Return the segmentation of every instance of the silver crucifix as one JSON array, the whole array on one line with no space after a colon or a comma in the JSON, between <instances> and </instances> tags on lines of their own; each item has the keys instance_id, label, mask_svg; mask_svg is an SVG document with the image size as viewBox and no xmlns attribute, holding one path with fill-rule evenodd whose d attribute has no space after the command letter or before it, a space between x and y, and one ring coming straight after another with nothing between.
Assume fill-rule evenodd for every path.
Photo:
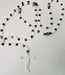
<instances>
[{"instance_id":1,"label":"silver crucifix","mask_svg":"<svg viewBox=\"0 0 65 75\"><path fill-rule=\"evenodd\" d=\"M30 50L27 50L26 57L21 57L21 59L26 59L26 71L29 72L30 72L30 63L31 59L36 59L36 57L31 57L30 54Z\"/></svg>"}]
</instances>

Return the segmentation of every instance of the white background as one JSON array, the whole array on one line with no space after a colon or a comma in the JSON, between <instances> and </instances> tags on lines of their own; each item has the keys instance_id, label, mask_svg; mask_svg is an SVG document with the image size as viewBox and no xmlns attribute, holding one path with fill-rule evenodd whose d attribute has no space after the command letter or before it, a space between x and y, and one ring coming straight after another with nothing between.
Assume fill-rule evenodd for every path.
<instances>
[{"instance_id":1,"label":"white background","mask_svg":"<svg viewBox=\"0 0 65 75\"><path fill-rule=\"evenodd\" d=\"M31 62L31 72L29 73L28 74L25 70L25 60L21 60L20 58L21 56L25 56L25 49L24 49L21 47L14 47L16 46L12 47L14 46L10 47L6 47L8 46L2 47L0 44L0 75L65 75L65 17L64 15L63 21L58 31L54 34L52 36L46 37L42 35L38 34L36 34L34 39L28 42L28 44L31 50L31 56L37 56L37 60L32 59ZM17 7L15 6L21 3L21 0L0 0L0 26L2 22L4 22L6 17L8 17L9 13L12 12L13 9ZM37 1L42 9L42 21L43 25L49 24L48 20L49 20L48 16L47 13L48 15L47 8L47 3L51 0L37 0ZM64 3L65 6L65 1L63 0L61 0L59 1ZM56 4L54 7L56 8L54 11L58 11L57 10ZM56 12L54 15L56 16Z\"/></svg>"}]
</instances>

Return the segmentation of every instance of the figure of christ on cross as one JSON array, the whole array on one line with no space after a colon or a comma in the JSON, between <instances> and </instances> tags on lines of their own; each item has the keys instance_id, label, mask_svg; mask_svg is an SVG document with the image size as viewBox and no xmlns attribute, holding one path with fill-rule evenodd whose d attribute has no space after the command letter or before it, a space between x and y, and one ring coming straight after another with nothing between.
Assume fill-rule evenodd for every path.
<instances>
[{"instance_id":1,"label":"figure of christ on cross","mask_svg":"<svg viewBox=\"0 0 65 75\"><path fill-rule=\"evenodd\" d=\"M35 57L31 57L30 54L30 50L27 50L26 53L26 57L23 57L22 55L21 59L25 59L26 61L26 71L29 72L30 72L30 63L31 59L36 59L36 55Z\"/></svg>"}]
</instances>

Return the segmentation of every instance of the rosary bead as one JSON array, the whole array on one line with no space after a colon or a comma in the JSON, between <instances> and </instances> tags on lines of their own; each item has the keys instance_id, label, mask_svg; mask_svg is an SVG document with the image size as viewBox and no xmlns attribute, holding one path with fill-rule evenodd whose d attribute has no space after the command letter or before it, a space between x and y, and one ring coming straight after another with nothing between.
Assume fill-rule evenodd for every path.
<instances>
[{"instance_id":1,"label":"rosary bead","mask_svg":"<svg viewBox=\"0 0 65 75\"><path fill-rule=\"evenodd\" d=\"M31 38L33 38L33 35L31 35Z\"/></svg>"},{"instance_id":2,"label":"rosary bead","mask_svg":"<svg viewBox=\"0 0 65 75\"><path fill-rule=\"evenodd\" d=\"M65 10L63 7L62 10Z\"/></svg>"},{"instance_id":3,"label":"rosary bead","mask_svg":"<svg viewBox=\"0 0 65 75\"><path fill-rule=\"evenodd\" d=\"M12 40L14 37L15 36L11 36Z\"/></svg>"},{"instance_id":4,"label":"rosary bead","mask_svg":"<svg viewBox=\"0 0 65 75\"><path fill-rule=\"evenodd\" d=\"M55 2L59 2L59 0L58 0Z\"/></svg>"},{"instance_id":5,"label":"rosary bead","mask_svg":"<svg viewBox=\"0 0 65 75\"><path fill-rule=\"evenodd\" d=\"M3 29L0 29L1 32L3 32Z\"/></svg>"},{"instance_id":6,"label":"rosary bead","mask_svg":"<svg viewBox=\"0 0 65 75\"><path fill-rule=\"evenodd\" d=\"M9 43L9 46L11 46L11 43Z\"/></svg>"},{"instance_id":7,"label":"rosary bead","mask_svg":"<svg viewBox=\"0 0 65 75\"><path fill-rule=\"evenodd\" d=\"M47 32L45 33L44 34L44 35L48 35L48 36L52 34L52 32Z\"/></svg>"},{"instance_id":8,"label":"rosary bead","mask_svg":"<svg viewBox=\"0 0 65 75\"><path fill-rule=\"evenodd\" d=\"M30 1L27 1L27 4L30 5Z\"/></svg>"},{"instance_id":9,"label":"rosary bead","mask_svg":"<svg viewBox=\"0 0 65 75\"><path fill-rule=\"evenodd\" d=\"M52 21L50 24L53 25Z\"/></svg>"},{"instance_id":10,"label":"rosary bead","mask_svg":"<svg viewBox=\"0 0 65 75\"><path fill-rule=\"evenodd\" d=\"M37 25L34 25L34 27L37 27Z\"/></svg>"},{"instance_id":11,"label":"rosary bead","mask_svg":"<svg viewBox=\"0 0 65 75\"><path fill-rule=\"evenodd\" d=\"M46 29L49 29L49 27L46 27Z\"/></svg>"},{"instance_id":12,"label":"rosary bead","mask_svg":"<svg viewBox=\"0 0 65 75\"><path fill-rule=\"evenodd\" d=\"M4 46L6 44L3 43L0 45Z\"/></svg>"},{"instance_id":13,"label":"rosary bead","mask_svg":"<svg viewBox=\"0 0 65 75\"><path fill-rule=\"evenodd\" d=\"M3 37L4 36L0 36L1 40Z\"/></svg>"},{"instance_id":14,"label":"rosary bead","mask_svg":"<svg viewBox=\"0 0 65 75\"><path fill-rule=\"evenodd\" d=\"M52 16L50 19L53 20Z\"/></svg>"},{"instance_id":15,"label":"rosary bead","mask_svg":"<svg viewBox=\"0 0 65 75\"><path fill-rule=\"evenodd\" d=\"M18 41L20 41L20 38L18 38Z\"/></svg>"},{"instance_id":16,"label":"rosary bead","mask_svg":"<svg viewBox=\"0 0 65 75\"><path fill-rule=\"evenodd\" d=\"M38 10L41 11L41 9Z\"/></svg>"},{"instance_id":17,"label":"rosary bead","mask_svg":"<svg viewBox=\"0 0 65 75\"><path fill-rule=\"evenodd\" d=\"M10 18L6 18L7 22L9 19Z\"/></svg>"},{"instance_id":18,"label":"rosary bead","mask_svg":"<svg viewBox=\"0 0 65 75\"><path fill-rule=\"evenodd\" d=\"M37 33L40 33L40 30L38 30Z\"/></svg>"},{"instance_id":19,"label":"rosary bead","mask_svg":"<svg viewBox=\"0 0 65 75\"><path fill-rule=\"evenodd\" d=\"M22 2L22 6L24 6L24 2Z\"/></svg>"},{"instance_id":20,"label":"rosary bead","mask_svg":"<svg viewBox=\"0 0 65 75\"><path fill-rule=\"evenodd\" d=\"M19 19L22 19L22 17L19 17Z\"/></svg>"},{"instance_id":21,"label":"rosary bead","mask_svg":"<svg viewBox=\"0 0 65 75\"><path fill-rule=\"evenodd\" d=\"M19 15L21 12L21 8L19 8L18 11Z\"/></svg>"},{"instance_id":22,"label":"rosary bead","mask_svg":"<svg viewBox=\"0 0 65 75\"><path fill-rule=\"evenodd\" d=\"M52 12L51 12L48 14L52 14Z\"/></svg>"},{"instance_id":23,"label":"rosary bead","mask_svg":"<svg viewBox=\"0 0 65 75\"><path fill-rule=\"evenodd\" d=\"M29 53L31 51L28 50L25 52Z\"/></svg>"},{"instance_id":24,"label":"rosary bead","mask_svg":"<svg viewBox=\"0 0 65 75\"><path fill-rule=\"evenodd\" d=\"M29 28L30 27L33 25L29 24Z\"/></svg>"},{"instance_id":25,"label":"rosary bead","mask_svg":"<svg viewBox=\"0 0 65 75\"><path fill-rule=\"evenodd\" d=\"M34 2L33 1L33 6L38 6L38 3Z\"/></svg>"},{"instance_id":26,"label":"rosary bead","mask_svg":"<svg viewBox=\"0 0 65 75\"><path fill-rule=\"evenodd\" d=\"M26 21L23 22L26 23Z\"/></svg>"},{"instance_id":27,"label":"rosary bead","mask_svg":"<svg viewBox=\"0 0 65 75\"><path fill-rule=\"evenodd\" d=\"M27 39L25 39L23 40L27 41Z\"/></svg>"},{"instance_id":28,"label":"rosary bead","mask_svg":"<svg viewBox=\"0 0 65 75\"><path fill-rule=\"evenodd\" d=\"M13 16L11 13L10 16Z\"/></svg>"},{"instance_id":29,"label":"rosary bead","mask_svg":"<svg viewBox=\"0 0 65 75\"><path fill-rule=\"evenodd\" d=\"M25 44L23 44L22 46L24 49L25 45Z\"/></svg>"},{"instance_id":30,"label":"rosary bead","mask_svg":"<svg viewBox=\"0 0 65 75\"><path fill-rule=\"evenodd\" d=\"M64 14L65 13L61 13L62 17Z\"/></svg>"},{"instance_id":31,"label":"rosary bead","mask_svg":"<svg viewBox=\"0 0 65 75\"><path fill-rule=\"evenodd\" d=\"M40 27L44 26L42 25L41 23Z\"/></svg>"},{"instance_id":32,"label":"rosary bead","mask_svg":"<svg viewBox=\"0 0 65 75\"><path fill-rule=\"evenodd\" d=\"M56 24L59 26L60 26L60 23Z\"/></svg>"},{"instance_id":33,"label":"rosary bead","mask_svg":"<svg viewBox=\"0 0 65 75\"><path fill-rule=\"evenodd\" d=\"M50 3L48 3L48 9L52 8L51 7Z\"/></svg>"},{"instance_id":34,"label":"rosary bead","mask_svg":"<svg viewBox=\"0 0 65 75\"><path fill-rule=\"evenodd\" d=\"M34 32L34 29L31 31Z\"/></svg>"},{"instance_id":35,"label":"rosary bead","mask_svg":"<svg viewBox=\"0 0 65 75\"><path fill-rule=\"evenodd\" d=\"M62 21L62 18L58 19L61 21Z\"/></svg>"},{"instance_id":36,"label":"rosary bead","mask_svg":"<svg viewBox=\"0 0 65 75\"><path fill-rule=\"evenodd\" d=\"M18 43L16 43L16 46L18 46Z\"/></svg>"},{"instance_id":37,"label":"rosary bead","mask_svg":"<svg viewBox=\"0 0 65 75\"><path fill-rule=\"evenodd\" d=\"M34 10L37 11L37 9Z\"/></svg>"},{"instance_id":38,"label":"rosary bead","mask_svg":"<svg viewBox=\"0 0 65 75\"><path fill-rule=\"evenodd\" d=\"M64 3L59 4L62 6L63 4Z\"/></svg>"},{"instance_id":39,"label":"rosary bead","mask_svg":"<svg viewBox=\"0 0 65 75\"><path fill-rule=\"evenodd\" d=\"M7 37L5 37L4 40L7 40Z\"/></svg>"},{"instance_id":40,"label":"rosary bead","mask_svg":"<svg viewBox=\"0 0 65 75\"><path fill-rule=\"evenodd\" d=\"M3 26L5 26L5 23L2 23Z\"/></svg>"},{"instance_id":41,"label":"rosary bead","mask_svg":"<svg viewBox=\"0 0 65 75\"><path fill-rule=\"evenodd\" d=\"M14 9L14 12L16 12L16 9Z\"/></svg>"},{"instance_id":42,"label":"rosary bead","mask_svg":"<svg viewBox=\"0 0 65 75\"><path fill-rule=\"evenodd\" d=\"M57 31L57 28L54 28L55 31Z\"/></svg>"}]
</instances>

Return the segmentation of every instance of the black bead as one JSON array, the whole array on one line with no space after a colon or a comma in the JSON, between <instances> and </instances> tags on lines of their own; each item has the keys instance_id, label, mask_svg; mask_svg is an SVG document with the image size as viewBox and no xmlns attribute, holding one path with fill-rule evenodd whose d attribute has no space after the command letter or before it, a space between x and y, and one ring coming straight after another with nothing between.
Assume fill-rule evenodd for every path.
<instances>
[{"instance_id":1,"label":"black bead","mask_svg":"<svg viewBox=\"0 0 65 75\"><path fill-rule=\"evenodd\" d=\"M50 24L53 25L52 21Z\"/></svg>"},{"instance_id":2,"label":"black bead","mask_svg":"<svg viewBox=\"0 0 65 75\"><path fill-rule=\"evenodd\" d=\"M3 43L0 45L4 46L6 44Z\"/></svg>"},{"instance_id":3,"label":"black bead","mask_svg":"<svg viewBox=\"0 0 65 75\"><path fill-rule=\"evenodd\" d=\"M59 2L59 0L58 0L55 2Z\"/></svg>"},{"instance_id":4,"label":"black bead","mask_svg":"<svg viewBox=\"0 0 65 75\"><path fill-rule=\"evenodd\" d=\"M16 12L16 9L14 9L14 12Z\"/></svg>"},{"instance_id":5,"label":"black bead","mask_svg":"<svg viewBox=\"0 0 65 75\"><path fill-rule=\"evenodd\" d=\"M64 3L59 4L62 6L63 4Z\"/></svg>"},{"instance_id":6,"label":"black bead","mask_svg":"<svg viewBox=\"0 0 65 75\"><path fill-rule=\"evenodd\" d=\"M27 21L24 21L25 24Z\"/></svg>"},{"instance_id":7,"label":"black bead","mask_svg":"<svg viewBox=\"0 0 65 75\"><path fill-rule=\"evenodd\" d=\"M36 13L35 16L38 16Z\"/></svg>"},{"instance_id":8,"label":"black bead","mask_svg":"<svg viewBox=\"0 0 65 75\"><path fill-rule=\"evenodd\" d=\"M59 26L60 26L60 23L56 24Z\"/></svg>"},{"instance_id":9,"label":"black bead","mask_svg":"<svg viewBox=\"0 0 65 75\"><path fill-rule=\"evenodd\" d=\"M34 29L31 31L34 32Z\"/></svg>"},{"instance_id":10,"label":"black bead","mask_svg":"<svg viewBox=\"0 0 65 75\"><path fill-rule=\"evenodd\" d=\"M37 25L34 25L34 27L37 27Z\"/></svg>"},{"instance_id":11,"label":"black bead","mask_svg":"<svg viewBox=\"0 0 65 75\"><path fill-rule=\"evenodd\" d=\"M20 8L19 4L17 7Z\"/></svg>"},{"instance_id":12,"label":"black bead","mask_svg":"<svg viewBox=\"0 0 65 75\"><path fill-rule=\"evenodd\" d=\"M50 19L53 20L52 16Z\"/></svg>"},{"instance_id":13,"label":"black bead","mask_svg":"<svg viewBox=\"0 0 65 75\"><path fill-rule=\"evenodd\" d=\"M22 17L20 17L18 18L22 19Z\"/></svg>"},{"instance_id":14,"label":"black bead","mask_svg":"<svg viewBox=\"0 0 65 75\"><path fill-rule=\"evenodd\" d=\"M11 13L10 16L13 16Z\"/></svg>"},{"instance_id":15,"label":"black bead","mask_svg":"<svg viewBox=\"0 0 65 75\"><path fill-rule=\"evenodd\" d=\"M9 43L9 46L11 46L11 43Z\"/></svg>"},{"instance_id":16,"label":"black bead","mask_svg":"<svg viewBox=\"0 0 65 75\"><path fill-rule=\"evenodd\" d=\"M6 18L7 22L9 19L10 18Z\"/></svg>"},{"instance_id":17,"label":"black bead","mask_svg":"<svg viewBox=\"0 0 65 75\"><path fill-rule=\"evenodd\" d=\"M37 21L40 22L40 19Z\"/></svg>"},{"instance_id":18,"label":"black bead","mask_svg":"<svg viewBox=\"0 0 65 75\"><path fill-rule=\"evenodd\" d=\"M30 1L27 1L28 6L30 3Z\"/></svg>"},{"instance_id":19,"label":"black bead","mask_svg":"<svg viewBox=\"0 0 65 75\"><path fill-rule=\"evenodd\" d=\"M22 6L24 6L24 2L22 2Z\"/></svg>"},{"instance_id":20,"label":"black bead","mask_svg":"<svg viewBox=\"0 0 65 75\"><path fill-rule=\"evenodd\" d=\"M34 21L37 22L37 20Z\"/></svg>"},{"instance_id":21,"label":"black bead","mask_svg":"<svg viewBox=\"0 0 65 75\"><path fill-rule=\"evenodd\" d=\"M61 13L62 17L64 14L65 13Z\"/></svg>"},{"instance_id":22,"label":"black bead","mask_svg":"<svg viewBox=\"0 0 65 75\"><path fill-rule=\"evenodd\" d=\"M49 29L48 25L46 28L47 29Z\"/></svg>"},{"instance_id":23,"label":"black bead","mask_svg":"<svg viewBox=\"0 0 65 75\"><path fill-rule=\"evenodd\" d=\"M52 3L47 3L50 5Z\"/></svg>"},{"instance_id":24,"label":"black bead","mask_svg":"<svg viewBox=\"0 0 65 75\"><path fill-rule=\"evenodd\" d=\"M62 18L58 19L61 21L62 21Z\"/></svg>"},{"instance_id":25,"label":"black bead","mask_svg":"<svg viewBox=\"0 0 65 75\"><path fill-rule=\"evenodd\" d=\"M52 12L49 12L49 14L52 14Z\"/></svg>"},{"instance_id":26,"label":"black bead","mask_svg":"<svg viewBox=\"0 0 65 75\"><path fill-rule=\"evenodd\" d=\"M0 29L1 32L3 32L3 29Z\"/></svg>"},{"instance_id":27,"label":"black bead","mask_svg":"<svg viewBox=\"0 0 65 75\"><path fill-rule=\"evenodd\" d=\"M5 37L4 40L7 40L7 37Z\"/></svg>"},{"instance_id":28,"label":"black bead","mask_svg":"<svg viewBox=\"0 0 65 75\"><path fill-rule=\"evenodd\" d=\"M18 41L20 41L20 38L18 38Z\"/></svg>"},{"instance_id":29,"label":"black bead","mask_svg":"<svg viewBox=\"0 0 65 75\"><path fill-rule=\"evenodd\" d=\"M26 37L24 40L27 41Z\"/></svg>"},{"instance_id":30,"label":"black bead","mask_svg":"<svg viewBox=\"0 0 65 75\"><path fill-rule=\"evenodd\" d=\"M57 28L54 28L55 31L57 31Z\"/></svg>"},{"instance_id":31,"label":"black bead","mask_svg":"<svg viewBox=\"0 0 65 75\"><path fill-rule=\"evenodd\" d=\"M5 23L2 23L3 26L5 26Z\"/></svg>"},{"instance_id":32,"label":"black bead","mask_svg":"<svg viewBox=\"0 0 65 75\"><path fill-rule=\"evenodd\" d=\"M41 11L41 9L38 10Z\"/></svg>"},{"instance_id":33,"label":"black bead","mask_svg":"<svg viewBox=\"0 0 65 75\"><path fill-rule=\"evenodd\" d=\"M37 9L34 10L37 11Z\"/></svg>"},{"instance_id":34,"label":"black bead","mask_svg":"<svg viewBox=\"0 0 65 75\"><path fill-rule=\"evenodd\" d=\"M40 27L44 26L42 25L41 23Z\"/></svg>"},{"instance_id":35,"label":"black bead","mask_svg":"<svg viewBox=\"0 0 65 75\"><path fill-rule=\"evenodd\" d=\"M31 35L31 38L33 38L33 35Z\"/></svg>"},{"instance_id":36,"label":"black bead","mask_svg":"<svg viewBox=\"0 0 65 75\"><path fill-rule=\"evenodd\" d=\"M25 52L29 53L31 51L28 50Z\"/></svg>"},{"instance_id":37,"label":"black bead","mask_svg":"<svg viewBox=\"0 0 65 75\"><path fill-rule=\"evenodd\" d=\"M37 33L40 33L40 30L38 30Z\"/></svg>"},{"instance_id":38,"label":"black bead","mask_svg":"<svg viewBox=\"0 0 65 75\"><path fill-rule=\"evenodd\" d=\"M24 44L22 45L23 49L26 45Z\"/></svg>"},{"instance_id":39,"label":"black bead","mask_svg":"<svg viewBox=\"0 0 65 75\"><path fill-rule=\"evenodd\" d=\"M18 43L16 43L16 46L18 46Z\"/></svg>"},{"instance_id":40,"label":"black bead","mask_svg":"<svg viewBox=\"0 0 65 75\"><path fill-rule=\"evenodd\" d=\"M63 7L62 10L65 10Z\"/></svg>"},{"instance_id":41,"label":"black bead","mask_svg":"<svg viewBox=\"0 0 65 75\"><path fill-rule=\"evenodd\" d=\"M40 14L37 16L41 16L41 14Z\"/></svg>"},{"instance_id":42,"label":"black bead","mask_svg":"<svg viewBox=\"0 0 65 75\"><path fill-rule=\"evenodd\" d=\"M29 24L29 28L30 27L33 25Z\"/></svg>"}]
</instances>

